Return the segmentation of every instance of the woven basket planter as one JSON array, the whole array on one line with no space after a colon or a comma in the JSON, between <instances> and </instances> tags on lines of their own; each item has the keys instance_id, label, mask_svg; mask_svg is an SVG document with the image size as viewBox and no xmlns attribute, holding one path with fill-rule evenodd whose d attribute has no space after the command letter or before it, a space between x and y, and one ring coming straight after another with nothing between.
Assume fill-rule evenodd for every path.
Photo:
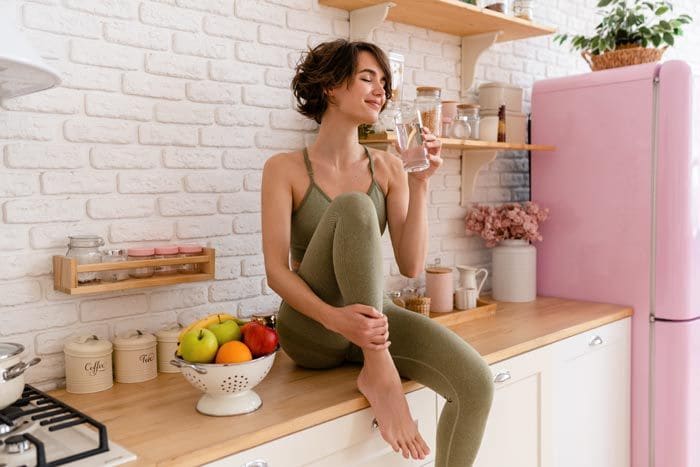
<instances>
[{"instance_id":1,"label":"woven basket planter","mask_svg":"<svg viewBox=\"0 0 700 467\"><path fill-rule=\"evenodd\" d=\"M596 71L639 64L655 62L659 61L667 47L659 48L646 48L634 45L624 45L599 55L592 55L587 51L582 52L582 56L590 66L592 71Z\"/></svg>"}]
</instances>

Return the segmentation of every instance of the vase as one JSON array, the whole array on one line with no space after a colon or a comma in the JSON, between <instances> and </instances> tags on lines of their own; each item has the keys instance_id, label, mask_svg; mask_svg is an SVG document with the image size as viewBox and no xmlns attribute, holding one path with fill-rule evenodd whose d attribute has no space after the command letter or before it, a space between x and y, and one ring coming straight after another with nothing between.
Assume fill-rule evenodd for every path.
<instances>
[{"instance_id":1,"label":"vase","mask_svg":"<svg viewBox=\"0 0 700 467\"><path fill-rule=\"evenodd\" d=\"M525 240L504 240L492 250L492 296L496 301L517 302L527 302L535 300L536 296L536 248Z\"/></svg>"}]
</instances>

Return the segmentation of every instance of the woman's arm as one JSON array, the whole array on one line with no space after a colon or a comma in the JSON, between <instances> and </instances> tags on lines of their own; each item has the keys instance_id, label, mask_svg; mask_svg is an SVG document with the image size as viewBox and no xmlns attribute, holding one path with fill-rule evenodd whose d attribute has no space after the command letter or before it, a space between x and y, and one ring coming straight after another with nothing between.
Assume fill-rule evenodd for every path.
<instances>
[{"instance_id":1,"label":"woman's arm","mask_svg":"<svg viewBox=\"0 0 700 467\"><path fill-rule=\"evenodd\" d=\"M389 186L387 196L387 206L389 229L395 258L402 275L409 277L417 277L423 269L428 249L428 236L427 205L429 189L429 179L442 164L442 160L440 156L440 141L432 135L426 135L425 139L429 151L430 161L430 167L422 172L408 174L404 171L400 160L395 157L391 157Z\"/></svg>"},{"instance_id":2,"label":"woman's arm","mask_svg":"<svg viewBox=\"0 0 700 467\"><path fill-rule=\"evenodd\" d=\"M285 159L290 155L277 155L269 159L264 166L262 182L262 231L263 249L268 286L281 296L283 300L296 310L321 324L328 329L338 333L362 348L373 350L381 350L389 346L386 319L379 311L370 306L356 304L343 307L334 307L322 301L300 277L289 268L289 257L291 222L293 203L289 166Z\"/></svg>"}]
</instances>

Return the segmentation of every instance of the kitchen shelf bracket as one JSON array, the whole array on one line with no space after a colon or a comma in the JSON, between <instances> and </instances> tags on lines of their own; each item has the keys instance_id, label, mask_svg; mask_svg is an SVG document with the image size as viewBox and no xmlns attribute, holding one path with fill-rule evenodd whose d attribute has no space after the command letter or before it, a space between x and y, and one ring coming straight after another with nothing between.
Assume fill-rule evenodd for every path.
<instances>
[{"instance_id":1,"label":"kitchen shelf bracket","mask_svg":"<svg viewBox=\"0 0 700 467\"><path fill-rule=\"evenodd\" d=\"M469 90L473 83L477 61L481 54L496 42L497 38L502 34L502 31L498 31L462 37L461 54L461 96L466 97Z\"/></svg>"},{"instance_id":2,"label":"kitchen shelf bracket","mask_svg":"<svg viewBox=\"0 0 700 467\"><path fill-rule=\"evenodd\" d=\"M370 35L374 29L380 25L386 18L390 8L397 6L392 1L357 9L350 11L350 41L366 41L370 39Z\"/></svg>"},{"instance_id":3,"label":"kitchen shelf bracket","mask_svg":"<svg viewBox=\"0 0 700 467\"><path fill-rule=\"evenodd\" d=\"M479 171L487 164L496 159L498 150L470 150L468 157L465 156L461 157L462 162L461 169L461 206L466 207L469 205L473 192L474 187Z\"/></svg>"}]
</instances>

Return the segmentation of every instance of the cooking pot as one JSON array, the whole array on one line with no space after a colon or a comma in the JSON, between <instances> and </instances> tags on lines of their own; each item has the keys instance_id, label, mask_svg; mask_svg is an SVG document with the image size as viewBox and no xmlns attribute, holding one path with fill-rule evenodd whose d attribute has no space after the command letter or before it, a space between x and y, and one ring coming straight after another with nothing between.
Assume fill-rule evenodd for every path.
<instances>
[{"instance_id":1,"label":"cooking pot","mask_svg":"<svg viewBox=\"0 0 700 467\"><path fill-rule=\"evenodd\" d=\"M6 343L0 342L0 410L10 405L21 397L24 387L24 373L26 369L40 362L40 358L34 358L28 362L20 361L20 355L24 350L24 346L14 343Z\"/></svg>"}]
</instances>

